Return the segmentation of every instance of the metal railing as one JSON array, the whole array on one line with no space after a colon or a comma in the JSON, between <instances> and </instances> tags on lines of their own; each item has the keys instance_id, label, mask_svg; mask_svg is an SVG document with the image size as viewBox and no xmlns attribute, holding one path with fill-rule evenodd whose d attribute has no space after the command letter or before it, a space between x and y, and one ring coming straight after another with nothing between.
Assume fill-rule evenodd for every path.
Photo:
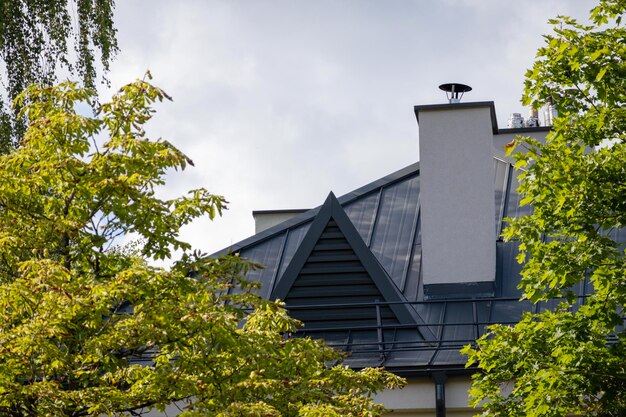
<instances>
[{"instance_id":1,"label":"metal railing","mask_svg":"<svg viewBox=\"0 0 626 417\"><path fill-rule=\"evenodd\" d=\"M484 335L488 326L493 324L514 325L520 320L524 312L536 313L550 308L551 303L558 303L564 299L554 299L536 304L513 297L500 297L498 298L485 298L432 300L409 302L398 301L392 302L381 301L334 304L286 305L287 309L297 318L299 311L317 310L321 313L325 310L342 310L372 308L371 318L362 324L344 326L330 323L326 326L320 325L321 320L311 327L304 326L294 336L308 336L325 339L329 336L343 334L343 342L327 341L328 345L349 352L354 356L361 355L377 356L382 365L395 354L415 353L415 358L420 364L431 366L436 364L437 355L445 350L457 352L465 345L475 345L477 339ZM420 313L438 316L427 321L422 319L410 324L406 324L385 320L382 314L382 308L400 304L409 305L420 319ZM463 310L472 313L465 319L458 320L459 310L453 318L449 316L452 306L463 305ZM365 340L353 336L360 333L367 333L370 338L375 334L375 340ZM580 295L574 307L584 304L588 295ZM428 359L423 356L430 352ZM406 337L412 333L415 337Z\"/></svg>"}]
</instances>

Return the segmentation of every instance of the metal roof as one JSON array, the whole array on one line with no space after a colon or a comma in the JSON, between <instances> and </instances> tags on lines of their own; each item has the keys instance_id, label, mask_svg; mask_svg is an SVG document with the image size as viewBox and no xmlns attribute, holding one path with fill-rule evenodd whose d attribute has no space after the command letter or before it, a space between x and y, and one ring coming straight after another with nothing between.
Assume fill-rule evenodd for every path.
<instances>
[{"instance_id":1,"label":"metal roof","mask_svg":"<svg viewBox=\"0 0 626 417\"><path fill-rule=\"evenodd\" d=\"M330 344L350 352L344 363L354 367L383 366L396 372L419 373L441 370L464 372L465 359L457 352L461 347L476 340L490 323L513 323L519 320L523 311L537 311L555 304L557 300L536 305L518 301L521 292L517 289L521 266L516 262L517 244L504 242L494 237L496 248L495 294L487 298L425 300L421 277L420 194L419 164L416 163L338 198L331 194L324 205L307 211L284 222L225 249L217 254L232 250L266 268L249 272L246 278L261 282L260 296L285 299L291 314L304 321L304 328L297 334L323 338ZM498 236L504 226L504 218L522 216L529 213L530 207L519 207L518 182L511 164L494 157L494 202L496 210L495 222ZM335 260L315 253L315 246L336 243L338 252ZM352 282L342 269L349 270L348 266L358 269L359 278ZM311 274L310 268L321 268L327 275ZM575 291L583 297L586 283Z\"/></svg>"}]
</instances>

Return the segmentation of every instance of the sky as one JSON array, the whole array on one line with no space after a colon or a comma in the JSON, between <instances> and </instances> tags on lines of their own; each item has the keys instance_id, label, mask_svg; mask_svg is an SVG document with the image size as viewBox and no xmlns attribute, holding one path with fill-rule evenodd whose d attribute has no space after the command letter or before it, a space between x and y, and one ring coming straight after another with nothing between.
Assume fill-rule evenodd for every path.
<instances>
[{"instance_id":1,"label":"sky","mask_svg":"<svg viewBox=\"0 0 626 417\"><path fill-rule=\"evenodd\" d=\"M547 20L560 14L584 19L594 2L587 0L378 0L305 0L208 1L134 0L117 2L115 18L120 51L108 74L113 90L151 71L154 83L173 97L173 101L160 104L147 130L153 138L164 137L192 158L196 166L185 171L168 173L167 184L160 192L164 198L175 197L199 186L226 197L230 204L223 217L217 220L199 219L182 230L182 239L210 254L254 234L253 210L311 208L320 205L331 190L338 196L418 161L418 128L413 111L413 105L446 103L445 94L437 88L441 83L460 82L474 87L462 101L495 101L499 127L505 127L510 112L527 113L520 102L525 72L550 29ZM109 98L113 91L102 88L101 95Z\"/></svg>"}]
</instances>

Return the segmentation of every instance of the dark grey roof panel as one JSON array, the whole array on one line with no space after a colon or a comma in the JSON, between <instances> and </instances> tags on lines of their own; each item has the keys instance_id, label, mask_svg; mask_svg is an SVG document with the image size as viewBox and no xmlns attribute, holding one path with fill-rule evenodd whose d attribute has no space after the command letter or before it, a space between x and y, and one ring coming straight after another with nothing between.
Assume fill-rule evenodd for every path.
<instances>
[{"instance_id":1,"label":"dark grey roof panel","mask_svg":"<svg viewBox=\"0 0 626 417\"><path fill-rule=\"evenodd\" d=\"M359 366L359 364L367 366L371 366L372 363L379 365L382 365L384 359L379 352L382 350L379 347L377 333L370 331L352 331L350 337L351 346L349 350L350 354L349 358L351 366ZM370 365L366 365L368 362Z\"/></svg>"},{"instance_id":2,"label":"dark grey roof panel","mask_svg":"<svg viewBox=\"0 0 626 417\"><path fill-rule=\"evenodd\" d=\"M422 272L421 265L422 267L421 258L422 260L421 232L419 222L419 215L418 218L418 223L416 226L416 235L413 244L411 261L409 265L405 287L403 292L407 300L412 301L416 301L423 298L422 278L421 274Z\"/></svg>"},{"instance_id":3,"label":"dark grey roof panel","mask_svg":"<svg viewBox=\"0 0 626 417\"><path fill-rule=\"evenodd\" d=\"M418 303L413 305L418 313L429 326L429 330L436 335L437 340L441 340L443 328L440 324L444 322L445 303Z\"/></svg>"},{"instance_id":4,"label":"dark grey roof panel","mask_svg":"<svg viewBox=\"0 0 626 417\"><path fill-rule=\"evenodd\" d=\"M490 323L492 322L490 318L493 302L489 300L484 300L486 301L477 302L475 307L477 314L476 313L477 324L478 322L477 329L479 335L484 334L488 326L489 325L485 323Z\"/></svg>"},{"instance_id":5,"label":"dark grey roof panel","mask_svg":"<svg viewBox=\"0 0 626 417\"><path fill-rule=\"evenodd\" d=\"M518 178L516 173L511 168L510 173L510 184L506 201L506 205L504 213L504 217L517 218L533 213L531 206L527 205L520 207L519 205L521 198L518 192L519 184Z\"/></svg>"},{"instance_id":6,"label":"dark grey roof panel","mask_svg":"<svg viewBox=\"0 0 626 417\"><path fill-rule=\"evenodd\" d=\"M400 329L395 334L393 340L394 342L387 346L388 352L384 364L389 367L422 366L428 365L435 351L435 345L431 343L428 344L420 341L416 336L416 331L413 329Z\"/></svg>"},{"instance_id":7,"label":"dark grey roof panel","mask_svg":"<svg viewBox=\"0 0 626 417\"><path fill-rule=\"evenodd\" d=\"M493 301L490 321L502 323L514 323L520 320L523 312L532 311L533 305L530 301L508 300L503 300L501 301Z\"/></svg>"},{"instance_id":8,"label":"dark grey roof panel","mask_svg":"<svg viewBox=\"0 0 626 417\"><path fill-rule=\"evenodd\" d=\"M521 266L516 260L518 252L518 243L514 242L502 242L496 242L496 295L500 297L512 297L517 298L521 296L521 292L518 288Z\"/></svg>"},{"instance_id":9,"label":"dark grey roof panel","mask_svg":"<svg viewBox=\"0 0 626 417\"><path fill-rule=\"evenodd\" d=\"M459 351L463 346L457 345L450 345L441 348L435 352L431 365L435 365L440 367L445 365L453 367L462 367L466 361L466 357L462 355Z\"/></svg>"},{"instance_id":10,"label":"dark grey roof panel","mask_svg":"<svg viewBox=\"0 0 626 417\"><path fill-rule=\"evenodd\" d=\"M281 258L279 270L277 277L281 277L285 270L303 239L307 232L312 222L308 222L287 230L287 238L283 253Z\"/></svg>"},{"instance_id":11,"label":"dark grey roof panel","mask_svg":"<svg viewBox=\"0 0 626 417\"><path fill-rule=\"evenodd\" d=\"M495 200L495 211L496 233L498 237L501 234L502 220L504 212L507 190L509 185L510 171L511 165L508 163L497 158L494 158L494 178Z\"/></svg>"},{"instance_id":12,"label":"dark grey roof panel","mask_svg":"<svg viewBox=\"0 0 626 417\"><path fill-rule=\"evenodd\" d=\"M284 233L274 239L268 240L257 245L241 251L241 256L250 260L263 266L263 268L255 270L249 271L246 277L247 280L254 281L261 283L260 295L264 297L269 297L272 285L276 278L278 270L278 264L280 260L281 249L284 244L286 234Z\"/></svg>"},{"instance_id":13,"label":"dark grey roof panel","mask_svg":"<svg viewBox=\"0 0 626 417\"><path fill-rule=\"evenodd\" d=\"M377 214L380 201L381 192L375 192L345 205L344 209L346 213L364 241L369 246L371 239L373 227Z\"/></svg>"},{"instance_id":14,"label":"dark grey roof panel","mask_svg":"<svg viewBox=\"0 0 626 417\"><path fill-rule=\"evenodd\" d=\"M401 291L405 289L411 251L417 227L419 191L419 177L416 176L385 188L383 193L371 244L371 250L397 286Z\"/></svg>"},{"instance_id":15,"label":"dark grey roof panel","mask_svg":"<svg viewBox=\"0 0 626 417\"><path fill-rule=\"evenodd\" d=\"M450 343L468 344L477 337L478 330L474 323L474 318L478 311L474 312L475 303L463 302L459 302L447 305L444 318L444 324L442 334L442 339Z\"/></svg>"}]
</instances>

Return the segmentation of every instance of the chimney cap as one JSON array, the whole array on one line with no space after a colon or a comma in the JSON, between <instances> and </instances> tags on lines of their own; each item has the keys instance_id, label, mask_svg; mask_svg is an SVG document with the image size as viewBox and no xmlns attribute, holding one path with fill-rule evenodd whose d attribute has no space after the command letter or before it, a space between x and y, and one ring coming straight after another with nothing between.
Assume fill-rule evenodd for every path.
<instances>
[{"instance_id":1,"label":"chimney cap","mask_svg":"<svg viewBox=\"0 0 626 417\"><path fill-rule=\"evenodd\" d=\"M446 83L440 85L438 88L446 92L446 95L450 103L459 103L464 93L467 92L472 91L471 87L467 85L459 83Z\"/></svg>"}]
</instances>

